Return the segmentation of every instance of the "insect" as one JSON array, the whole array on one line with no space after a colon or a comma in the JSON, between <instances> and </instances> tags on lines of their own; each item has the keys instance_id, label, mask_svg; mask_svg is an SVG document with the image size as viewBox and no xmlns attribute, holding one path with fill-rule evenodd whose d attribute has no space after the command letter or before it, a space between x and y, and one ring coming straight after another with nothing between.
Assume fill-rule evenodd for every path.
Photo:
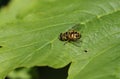
<instances>
[{"instance_id":1,"label":"insect","mask_svg":"<svg viewBox=\"0 0 120 79\"><path fill-rule=\"evenodd\" d=\"M59 38L59 40L69 42L74 42L80 39L81 38L81 34L73 28L67 31L68 32L60 33ZM76 24L75 27L77 26Z\"/></svg>"},{"instance_id":2,"label":"insect","mask_svg":"<svg viewBox=\"0 0 120 79\"><path fill-rule=\"evenodd\" d=\"M76 41L81 38L81 34L78 32L74 30L69 30L71 31L68 31L64 33L60 33L60 35L59 39L62 41L68 41L68 42L72 41Z\"/></svg>"}]
</instances>

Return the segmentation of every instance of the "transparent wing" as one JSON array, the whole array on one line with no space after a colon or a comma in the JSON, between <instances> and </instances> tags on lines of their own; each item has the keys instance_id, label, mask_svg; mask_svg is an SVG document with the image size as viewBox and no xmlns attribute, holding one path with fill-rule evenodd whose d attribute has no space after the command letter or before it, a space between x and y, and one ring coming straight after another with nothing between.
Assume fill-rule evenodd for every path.
<instances>
[{"instance_id":1,"label":"transparent wing","mask_svg":"<svg viewBox=\"0 0 120 79\"><path fill-rule=\"evenodd\" d=\"M82 40L80 39L79 39L75 41L70 41L70 43L78 47L81 47Z\"/></svg>"},{"instance_id":2,"label":"transparent wing","mask_svg":"<svg viewBox=\"0 0 120 79\"><path fill-rule=\"evenodd\" d=\"M77 31L81 32L79 31L83 32L82 31L85 26L83 24L77 23L79 24L76 24L69 28L71 29L68 30L73 30Z\"/></svg>"}]
</instances>

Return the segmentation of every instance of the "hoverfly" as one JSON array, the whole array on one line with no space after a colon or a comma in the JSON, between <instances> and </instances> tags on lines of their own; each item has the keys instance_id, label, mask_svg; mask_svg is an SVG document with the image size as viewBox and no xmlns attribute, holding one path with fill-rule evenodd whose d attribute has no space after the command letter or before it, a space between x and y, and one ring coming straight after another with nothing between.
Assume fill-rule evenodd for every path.
<instances>
[{"instance_id":1,"label":"hoverfly","mask_svg":"<svg viewBox=\"0 0 120 79\"><path fill-rule=\"evenodd\" d=\"M59 38L59 40L69 42L74 42L78 41L81 37L81 33L78 31L76 30L79 30L80 24L77 24L74 26L69 30L63 33L60 33Z\"/></svg>"},{"instance_id":2,"label":"hoverfly","mask_svg":"<svg viewBox=\"0 0 120 79\"><path fill-rule=\"evenodd\" d=\"M78 32L74 30L70 30L64 33L60 33L60 35L59 39L62 41L68 41L68 42L72 41L76 41L81 38L81 34Z\"/></svg>"}]
</instances>

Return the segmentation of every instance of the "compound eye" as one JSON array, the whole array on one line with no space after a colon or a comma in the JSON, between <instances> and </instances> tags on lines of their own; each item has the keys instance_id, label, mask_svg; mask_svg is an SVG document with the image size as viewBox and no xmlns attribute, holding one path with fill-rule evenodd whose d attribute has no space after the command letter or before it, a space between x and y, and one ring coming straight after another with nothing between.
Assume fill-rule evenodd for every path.
<instances>
[{"instance_id":1,"label":"compound eye","mask_svg":"<svg viewBox=\"0 0 120 79\"><path fill-rule=\"evenodd\" d=\"M60 33L60 36L62 36L62 33Z\"/></svg>"},{"instance_id":2,"label":"compound eye","mask_svg":"<svg viewBox=\"0 0 120 79\"><path fill-rule=\"evenodd\" d=\"M63 34L61 32L59 38L61 41L62 39Z\"/></svg>"}]
</instances>

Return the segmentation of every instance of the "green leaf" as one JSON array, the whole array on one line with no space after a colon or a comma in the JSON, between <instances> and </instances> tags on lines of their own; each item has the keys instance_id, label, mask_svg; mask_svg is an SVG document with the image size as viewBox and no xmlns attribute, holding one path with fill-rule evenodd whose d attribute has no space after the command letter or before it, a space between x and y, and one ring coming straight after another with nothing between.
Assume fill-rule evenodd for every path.
<instances>
[{"instance_id":1,"label":"green leaf","mask_svg":"<svg viewBox=\"0 0 120 79\"><path fill-rule=\"evenodd\" d=\"M120 79L120 43L120 1L118 0L14 0L10 2L10 3L7 7L3 8L2 9L0 13L0 79L4 79L5 76L11 71L16 68L21 67L43 66L47 65L54 68L59 68L63 67L69 63L71 62L71 64L70 68L68 72L68 79ZM65 42L59 40L58 38L60 33L64 32L68 30L76 24L80 24L79 28L80 27L84 27L83 29L79 30L82 36L81 41L83 42L77 43L81 46L80 47L75 45L71 43L68 43L64 45Z\"/></svg>"}]
</instances>

